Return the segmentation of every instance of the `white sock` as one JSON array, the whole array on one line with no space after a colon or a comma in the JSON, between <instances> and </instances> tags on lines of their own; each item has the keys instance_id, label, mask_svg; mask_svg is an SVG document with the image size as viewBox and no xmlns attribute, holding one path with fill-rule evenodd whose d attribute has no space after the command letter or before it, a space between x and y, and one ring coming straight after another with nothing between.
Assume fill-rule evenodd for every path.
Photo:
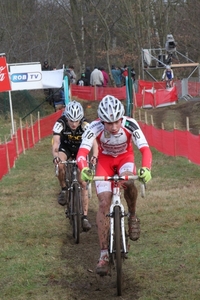
<instances>
[{"instance_id":1,"label":"white sock","mask_svg":"<svg viewBox=\"0 0 200 300\"><path fill-rule=\"evenodd\" d=\"M100 257L101 258L106 257L104 256L108 256L108 249L103 249L105 250L101 250Z\"/></svg>"}]
</instances>

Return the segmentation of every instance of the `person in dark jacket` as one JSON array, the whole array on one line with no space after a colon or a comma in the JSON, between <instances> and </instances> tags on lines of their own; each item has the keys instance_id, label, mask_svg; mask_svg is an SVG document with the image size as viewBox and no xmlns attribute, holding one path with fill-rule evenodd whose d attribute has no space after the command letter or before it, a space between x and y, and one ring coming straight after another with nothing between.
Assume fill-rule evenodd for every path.
<instances>
[{"instance_id":1,"label":"person in dark jacket","mask_svg":"<svg viewBox=\"0 0 200 300\"><path fill-rule=\"evenodd\" d=\"M52 105L53 105L53 89L44 89L44 94L46 98L46 102L47 100L49 104ZM49 65L48 60L45 60L42 67L42 71L51 71L54 69Z\"/></svg>"},{"instance_id":2,"label":"person in dark jacket","mask_svg":"<svg viewBox=\"0 0 200 300\"><path fill-rule=\"evenodd\" d=\"M65 106L65 98L64 89L62 88L60 89L54 89L53 98L54 105L55 111L57 111L63 109Z\"/></svg>"},{"instance_id":3,"label":"person in dark jacket","mask_svg":"<svg viewBox=\"0 0 200 300\"><path fill-rule=\"evenodd\" d=\"M91 72L89 67L86 67L85 74L85 78L87 79L88 83L89 86L90 84L90 80Z\"/></svg>"},{"instance_id":4,"label":"person in dark jacket","mask_svg":"<svg viewBox=\"0 0 200 300\"><path fill-rule=\"evenodd\" d=\"M78 79L77 84L77 85L82 86L89 86L89 83L86 77L85 78L85 73L82 73L81 76L82 77Z\"/></svg>"}]
</instances>

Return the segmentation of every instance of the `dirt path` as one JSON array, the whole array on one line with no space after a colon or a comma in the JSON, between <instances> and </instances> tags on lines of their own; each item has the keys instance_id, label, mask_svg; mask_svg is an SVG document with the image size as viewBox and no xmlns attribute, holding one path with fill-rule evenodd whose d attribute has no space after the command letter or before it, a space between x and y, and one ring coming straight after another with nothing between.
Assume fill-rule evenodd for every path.
<instances>
[{"instance_id":1,"label":"dirt path","mask_svg":"<svg viewBox=\"0 0 200 300\"><path fill-rule=\"evenodd\" d=\"M116 280L116 272L111 270L111 274L109 276L101 277L97 276L95 270L99 255L99 248L96 221L97 200L94 190L93 192L93 198L90 202L89 219L92 225L92 229L88 233L83 232L81 233L80 242L78 245L74 244L74 240L72 237L71 228L67 219L63 222L66 224L66 228L63 228L63 234L65 235L62 246L60 250L62 260L67 262L67 267L70 272L70 278L63 278L58 282L50 281L49 284L52 285L57 284L61 285L62 289L67 289L68 293L68 300L75 299L92 299L112 299L116 298L120 299L137 299L137 292L139 288L137 284L134 280L134 274L132 266L129 263L128 258L123 265L123 297L117 297ZM63 209L63 218L65 218L64 213Z\"/></svg>"}]
</instances>

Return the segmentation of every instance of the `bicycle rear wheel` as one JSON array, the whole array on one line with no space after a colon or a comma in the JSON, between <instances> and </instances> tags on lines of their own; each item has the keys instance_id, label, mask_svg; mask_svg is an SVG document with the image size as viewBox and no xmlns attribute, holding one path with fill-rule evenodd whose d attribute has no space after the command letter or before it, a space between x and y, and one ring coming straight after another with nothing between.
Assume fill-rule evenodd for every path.
<instances>
[{"instance_id":1,"label":"bicycle rear wheel","mask_svg":"<svg viewBox=\"0 0 200 300\"><path fill-rule=\"evenodd\" d=\"M114 226L115 234L114 232L115 240L116 259L116 263L117 281L117 292L118 296L121 296L122 292L122 265L121 246L121 224L120 209L117 205L114 209Z\"/></svg>"},{"instance_id":2,"label":"bicycle rear wheel","mask_svg":"<svg viewBox=\"0 0 200 300\"><path fill-rule=\"evenodd\" d=\"M72 221L73 229L73 236L75 240L75 243L78 244L80 240L80 226L81 222L80 209L80 193L77 185L74 185L73 192L73 217Z\"/></svg>"},{"instance_id":3,"label":"bicycle rear wheel","mask_svg":"<svg viewBox=\"0 0 200 300\"><path fill-rule=\"evenodd\" d=\"M69 189L71 184L71 181L72 167L71 165L67 165L66 168L66 178L65 178L67 190L66 195L66 197L67 207L69 211L70 202L70 198L71 198Z\"/></svg>"}]
</instances>

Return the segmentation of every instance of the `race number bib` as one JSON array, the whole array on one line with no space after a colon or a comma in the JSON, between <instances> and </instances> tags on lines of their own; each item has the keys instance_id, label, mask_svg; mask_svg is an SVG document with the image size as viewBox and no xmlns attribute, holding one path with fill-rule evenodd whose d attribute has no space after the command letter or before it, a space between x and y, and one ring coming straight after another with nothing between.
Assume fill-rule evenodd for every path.
<instances>
[{"instance_id":1,"label":"race number bib","mask_svg":"<svg viewBox=\"0 0 200 300\"><path fill-rule=\"evenodd\" d=\"M60 134L63 129L63 125L59 122L56 122L53 128L53 132L56 133Z\"/></svg>"}]
</instances>

